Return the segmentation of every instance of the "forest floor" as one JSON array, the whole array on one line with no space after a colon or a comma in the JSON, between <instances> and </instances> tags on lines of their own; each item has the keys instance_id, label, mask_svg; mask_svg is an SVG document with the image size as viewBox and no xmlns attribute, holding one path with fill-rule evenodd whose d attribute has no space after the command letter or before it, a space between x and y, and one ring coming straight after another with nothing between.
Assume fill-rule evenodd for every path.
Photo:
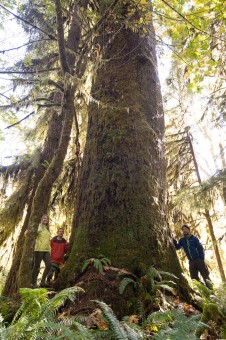
<instances>
[{"instance_id":1,"label":"forest floor","mask_svg":"<svg viewBox=\"0 0 226 340\"><path fill-rule=\"evenodd\" d=\"M120 279L119 273L128 274L125 270L111 267L105 268L104 273L100 273L93 267L91 267L74 280L73 285L84 288L84 293L79 293L74 302L68 301L57 311L57 321L69 319L83 320L83 324L90 330L108 332L114 322L125 323L132 329L142 330L145 339L156 339L160 340L171 339L192 339L213 340L226 339L222 334L222 327L225 328L225 319L220 317L219 308L214 306L215 315L208 312L208 318L204 322L203 317L204 313L202 307L208 305L207 300L199 295L195 295L194 303L190 304L180 298L177 294L161 290L157 290L151 295L141 296L137 295L133 289L126 289L123 295L119 293ZM9 326L13 318L20 305L20 300L0 297L0 311ZM103 301L109 306L112 311L112 324L109 324L109 314L107 319L104 310L98 305L98 301ZM51 299L59 293L57 282L52 282L47 290L49 299ZM206 324L197 334L197 330L200 325L200 320ZM134 308L137 304L138 308Z\"/></svg>"},{"instance_id":2,"label":"forest floor","mask_svg":"<svg viewBox=\"0 0 226 340\"><path fill-rule=\"evenodd\" d=\"M154 339L158 332L162 329L178 328L179 333L181 327L181 339L183 339L183 332L191 332L195 333L195 330L190 328L195 327L199 328L197 319L202 321L202 309L201 305L205 304L205 299L198 294L194 294L194 302L190 304L180 298L177 294L158 290L151 296L146 296L146 301L140 296L134 295L134 290L129 290L123 295L119 293L120 279L120 274L129 275L130 273L122 269L110 267L105 268L104 274L98 272L95 268L91 267L84 273L75 280L74 284L84 289L85 293L80 294L75 303L66 305L58 314L59 319L70 316L81 315L86 318L85 323L87 327L93 329L106 330L109 328L102 310L96 305L96 300L101 300L108 304L111 308L115 316L120 320L126 320L128 325L141 327L145 332L147 339ZM206 320L206 325L196 339L209 340L215 340L224 339L220 337L221 332L222 320L211 316L209 321ZM159 312L166 315L169 310L171 316L161 321L148 322L148 315L157 315ZM142 308L138 308L136 313L134 313L134 307L138 301L142 304ZM190 339L188 333L184 339ZM167 335L163 335L162 340L165 340ZM167 337L167 339L174 339L173 337ZM124 314L127 309L127 316ZM58 288L53 283L53 287ZM177 320L182 316L181 320ZM175 339L178 339L176 335Z\"/></svg>"}]
</instances>

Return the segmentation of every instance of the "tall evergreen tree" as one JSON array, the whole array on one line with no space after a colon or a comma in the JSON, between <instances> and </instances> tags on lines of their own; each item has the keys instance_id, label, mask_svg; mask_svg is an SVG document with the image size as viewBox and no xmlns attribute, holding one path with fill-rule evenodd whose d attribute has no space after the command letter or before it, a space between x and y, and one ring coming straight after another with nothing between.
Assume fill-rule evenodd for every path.
<instances>
[{"instance_id":1,"label":"tall evergreen tree","mask_svg":"<svg viewBox=\"0 0 226 340\"><path fill-rule=\"evenodd\" d=\"M181 275L181 269L171 240L170 231L166 223L165 184L164 120L157 66L154 30L150 22L150 3L146 1L146 10L145 15L135 0L124 4L119 4L111 15L106 18L96 34L96 42L100 51L96 57L97 70L92 82L91 95L91 101L88 111L88 124L86 144L78 184L78 190L74 222L71 239L72 247L69 259L62 274L62 281L69 280L74 274L80 270L82 262L87 258L103 254L112 260L113 265L124 267L132 271L139 272L151 265L176 273L180 278L179 285L184 287L186 295L185 282ZM106 2L100 1L100 15L103 16ZM141 24L143 18L145 25Z\"/></svg>"}]
</instances>

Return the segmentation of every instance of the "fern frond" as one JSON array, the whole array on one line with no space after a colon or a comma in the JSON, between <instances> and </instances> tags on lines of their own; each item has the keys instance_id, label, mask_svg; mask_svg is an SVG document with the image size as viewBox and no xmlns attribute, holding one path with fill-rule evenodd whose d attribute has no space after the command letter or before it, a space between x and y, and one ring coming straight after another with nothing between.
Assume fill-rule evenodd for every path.
<instances>
[{"instance_id":1,"label":"fern frond","mask_svg":"<svg viewBox=\"0 0 226 340\"><path fill-rule=\"evenodd\" d=\"M85 326L78 322L74 321L72 325L75 326L75 327L80 335L82 335L82 338L80 339L95 340L95 338L91 331Z\"/></svg>"},{"instance_id":2,"label":"fern frond","mask_svg":"<svg viewBox=\"0 0 226 340\"><path fill-rule=\"evenodd\" d=\"M104 258L101 259L101 262L105 265L109 265L110 267L111 263L110 259L104 257Z\"/></svg>"},{"instance_id":3,"label":"fern frond","mask_svg":"<svg viewBox=\"0 0 226 340\"><path fill-rule=\"evenodd\" d=\"M170 284L175 285L177 284L173 281L169 280L163 280L162 279L161 284Z\"/></svg>"},{"instance_id":4,"label":"fern frond","mask_svg":"<svg viewBox=\"0 0 226 340\"><path fill-rule=\"evenodd\" d=\"M151 323L155 324L156 323L161 323L171 322L173 320L173 316L170 310L168 310L163 312L161 311L154 312L149 315L146 321L146 323Z\"/></svg>"},{"instance_id":5,"label":"fern frond","mask_svg":"<svg viewBox=\"0 0 226 340\"><path fill-rule=\"evenodd\" d=\"M80 287L75 286L73 287L67 288L61 291L50 300L48 302L46 305L42 315L43 318L49 315L55 314L58 309L64 304L66 300L74 301L78 293L84 292L84 290Z\"/></svg>"},{"instance_id":6,"label":"fern frond","mask_svg":"<svg viewBox=\"0 0 226 340\"><path fill-rule=\"evenodd\" d=\"M115 336L113 331L109 330L105 331L107 330L101 330L97 329L99 330L93 330L93 335L95 340L115 340L115 339L114 335Z\"/></svg>"},{"instance_id":7,"label":"fern frond","mask_svg":"<svg viewBox=\"0 0 226 340\"><path fill-rule=\"evenodd\" d=\"M137 299L136 305L137 311L139 315L142 319L143 321L145 314L144 307L140 299Z\"/></svg>"},{"instance_id":8,"label":"fern frond","mask_svg":"<svg viewBox=\"0 0 226 340\"><path fill-rule=\"evenodd\" d=\"M6 326L5 325L3 316L0 314L0 339L4 339L4 334L6 330Z\"/></svg>"},{"instance_id":9,"label":"fern frond","mask_svg":"<svg viewBox=\"0 0 226 340\"><path fill-rule=\"evenodd\" d=\"M159 271L160 274L164 276L169 276L173 278L178 279L178 277L173 274L169 272L161 271Z\"/></svg>"},{"instance_id":10,"label":"fern frond","mask_svg":"<svg viewBox=\"0 0 226 340\"><path fill-rule=\"evenodd\" d=\"M85 324L87 320L89 317L84 315L78 315L80 314L76 315L75 315L73 319L73 321L75 321L82 324Z\"/></svg>"},{"instance_id":11,"label":"fern frond","mask_svg":"<svg viewBox=\"0 0 226 340\"><path fill-rule=\"evenodd\" d=\"M93 262L93 266L97 269L99 273L103 274L103 265L99 259L94 259Z\"/></svg>"},{"instance_id":12,"label":"fern frond","mask_svg":"<svg viewBox=\"0 0 226 340\"><path fill-rule=\"evenodd\" d=\"M209 299L212 294L213 294L212 290L211 290L205 286L200 282L195 280L192 280L192 285L194 289L198 290L198 291L201 296L202 297L206 299Z\"/></svg>"},{"instance_id":13,"label":"fern frond","mask_svg":"<svg viewBox=\"0 0 226 340\"><path fill-rule=\"evenodd\" d=\"M131 278L123 278L120 283L119 286L119 293L122 294L123 294L126 288L129 284L132 284L135 288L136 282Z\"/></svg>"},{"instance_id":14,"label":"fern frond","mask_svg":"<svg viewBox=\"0 0 226 340\"><path fill-rule=\"evenodd\" d=\"M157 278L157 279L161 280L162 278L158 270L155 268L151 266L150 266L147 271L146 274L147 278L152 282L153 282L153 280Z\"/></svg>"},{"instance_id":15,"label":"fern frond","mask_svg":"<svg viewBox=\"0 0 226 340\"><path fill-rule=\"evenodd\" d=\"M110 329L114 332L115 340L128 340L128 337L125 330L118 320L114 314L112 310L108 305L103 302L95 300L94 300L100 307L103 312L105 318Z\"/></svg>"},{"instance_id":16,"label":"fern frond","mask_svg":"<svg viewBox=\"0 0 226 340\"><path fill-rule=\"evenodd\" d=\"M29 315L31 319L32 318L37 318L38 315L40 315L42 306L46 304L47 300L48 291L44 288L36 289L25 288L21 288L20 291L21 296L23 301L22 304L16 313L12 322L12 324L16 323L19 319L22 313L24 318L26 316L24 315Z\"/></svg>"},{"instance_id":17,"label":"fern frond","mask_svg":"<svg viewBox=\"0 0 226 340\"><path fill-rule=\"evenodd\" d=\"M159 283L161 284L157 284L153 286L152 291L155 292L159 289L160 290L166 290L173 293L174 292L174 288L166 284Z\"/></svg>"},{"instance_id":18,"label":"fern frond","mask_svg":"<svg viewBox=\"0 0 226 340\"><path fill-rule=\"evenodd\" d=\"M90 259L86 259L88 260L85 260L82 266L81 271L82 272L84 272L90 264Z\"/></svg>"},{"instance_id":19,"label":"fern frond","mask_svg":"<svg viewBox=\"0 0 226 340\"><path fill-rule=\"evenodd\" d=\"M46 339L48 335L51 340L54 337L52 336L57 336L57 339L61 339L59 338L66 339L73 339L74 337L74 332L68 327L56 322L57 321L50 321L44 320L35 324L32 329L31 329L33 333L36 333L38 339L41 335L45 335L44 339Z\"/></svg>"},{"instance_id":20,"label":"fern frond","mask_svg":"<svg viewBox=\"0 0 226 340\"><path fill-rule=\"evenodd\" d=\"M140 330L131 328L128 324L124 323L123 326L125 329L128 336L128 340L140 340L144 339L144 332Z\"/></svg>"},{"instance_id":21,"label":"fern frond","mask_svg":"<svg viewBox=\"0 0 226 340\"><path fill-rule=\"evenodd\" d=\"M148 324L155 325L160 329L159 333L156 335L155 339L159 340L166 339L173 340L190 339L194 340L198 339L196 335L197 329L208 327L208 326L200 322L201 314L195 315L188 318L182 311L172 310L162 312L160 311L153 313L148 317L147 322Z\"/></svg>"}]
</instances>

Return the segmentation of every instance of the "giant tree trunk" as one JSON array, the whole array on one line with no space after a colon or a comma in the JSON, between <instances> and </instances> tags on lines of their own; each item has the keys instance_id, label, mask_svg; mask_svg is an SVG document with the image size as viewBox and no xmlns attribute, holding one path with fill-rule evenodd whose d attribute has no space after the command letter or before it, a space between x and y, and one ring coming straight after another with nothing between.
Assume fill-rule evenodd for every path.
<instances>
[{"instance_id":1,"label":"giant tree trunk","mask_svg":"<svg viewBox=\"0 0 226 340\"><path fill-rule=\"evenodd\" d=\"M69 259L62 276L68 279L81 269L81 265L84 260L102 254L111 259L113 266L123 267L137 273L151 265L177 274L180 278L180 286L186 287L186 283L181 274L181 270L175 250L170 241L170 233L165 221L165 185L164 130L164 121L155 50L155 40L149 37L145 38L129 29L114 27L113 39L107 44L103 54L103 58L94 80L91 93L93 99L89 108L89 118L86 145L78 186L77 206L74 227L71 241L73 245ZM185 288L184 294L188 293Z\"/></svg>"}]
</instances>

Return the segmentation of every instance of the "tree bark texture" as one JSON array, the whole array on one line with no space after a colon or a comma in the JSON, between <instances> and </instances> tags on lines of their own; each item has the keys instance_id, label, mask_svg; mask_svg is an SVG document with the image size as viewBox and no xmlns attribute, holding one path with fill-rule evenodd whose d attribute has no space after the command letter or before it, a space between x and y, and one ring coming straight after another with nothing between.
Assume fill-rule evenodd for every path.
<instances>
[{"instance_id":1,"label":"tree bark texture","mask_svg":"<svg viewBox=\"0 0 226 340\"><path fill-rule=\"evenodd\" d=\"M38 165L36 168L33 168L33 178L31 186L32 186L25 219L17 242L16 248L14 251L12 264L6 280L6 282L2 294L4 296L13 296L18 290L18 277L23 248L25 237L25 232L28 228L28 225L31 212L32 203L36 189L45 172L45 169L43 165L43 161L51 162L56 151L59 143L59 137L61 133L62 125L62 117L58 116L57 112L53 112L48 128L48 131ZM48 204L49 203L44 196L42 202L44 208L47 210Z\"/></svg>"},{"instance_id":2,"label":"tree bark texture","mask_svg":"<svg viewBox=\"0 0 226 340\"><path fill-rule=\"evenodd\" d=\"M113 38L105 47L100 65L94 78L91 94L92 98L89 110L87 138L83 161L79 179L77 203L74 227L72 233L71 241L73 245L69 260L62 275L68 277L73 276L75 272L79 271L84 260L102 254L111 259L113 266L123 267L137 273L151 265L177 274L180 278L180 286L186 286L186 282L181 276L181 270L175 250L170 241L170 233L165 221L165 173L166 169L164 153L164 120L155 49L155 40L150 37L143 37L129 29L115 27Z\"/></svg>"},{"instance_id":3,"label":"tree bark texture","mask_svg":"<svg viewBox=\"0 0 226 340\"><path fill-rule=\"evenodd\" d=\"M60 141L59 146L50 164L41 180L38 185L36 190L32 204L31 217L30 215L28 232L26 236L20 265L19 269L18 282L18 287L25 287L29 286L31 279L31 275L33 259L33 254L38 226L40 222L41 216L46 213L47 207L42 201L49 202L50 197L53 184L59 175L61 171L69 142L72 125L74 114L74 107L73 96L74 92L73 88L70 92L69 89L65 95L62 109L65 115L64 120L61 138Z\"/></svg>"},{"instance_id":4,"label":"tree bark texture","mask_svg":"<svg viewBox=\"0 0 226 340\"><path fill-rule=\"evenodd\" d=\"M38 226L42 215L46 212L46 208L43 204L43 197L48 203L49 201L53 184L60 174L66 154L69 142L73 120L75 116L74 101L74 96L76 85L67 78L67 73L70 71L69 66L74 66L69 64L66 54L65 49L63 29L63 22L61 16L60 2L57 0L55 1L56 9L56 13L58 37L58 45L61 67L63 75L65 81L64 86L64 92L62 102L61 111L63 115L63 127L58 148L53 158L42 179L39 183L33 200L28 232L25 240L18 278L18 287L26 287L30 284L31 280L32 263L33 259L33 253ZM71 26L67 44L69 48L73 49L78 47L78 40L80 36L79 31L79 24L77 16L76 6L74 6L74 14L75 16ZM68 57L71 63L75 61L75 58L72 58L69 52Z\"/></svg>"}]
</instances>

